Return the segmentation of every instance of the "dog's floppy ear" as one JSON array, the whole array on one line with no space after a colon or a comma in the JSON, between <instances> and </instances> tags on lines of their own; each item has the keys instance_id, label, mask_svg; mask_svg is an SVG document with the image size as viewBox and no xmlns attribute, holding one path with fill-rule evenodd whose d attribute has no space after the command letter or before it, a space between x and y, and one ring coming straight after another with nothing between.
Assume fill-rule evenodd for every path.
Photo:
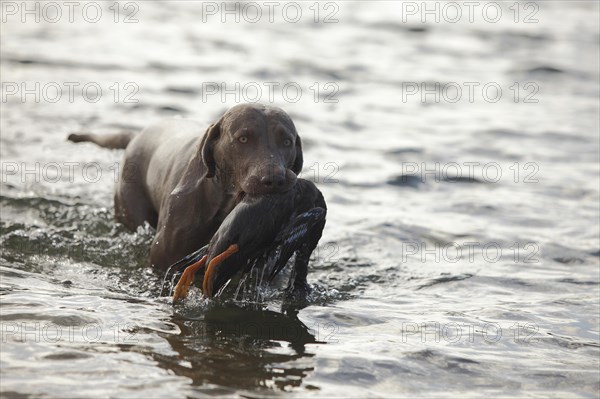
<instances>
[{"instance_id":1,"label":"dog's floppy ear","mask_svg":"<svg viewBox=\"0 0 600 399\"><path fill-rule=\"evenodd\" d=\"M214 177L216 172L216 165L214 155L214 145L219 138L220 137L221 119L214 124L210 125L205 134L202 141L202 147L201 149L203 162L206 167L206 172L205 177L210 178Z\"/></svg>"},{"instance_id":2,"label":"dog's floppy ear","mask_svg":"<svg viewBox=\"0 0 600 399\"><path fill-rule=\"evenodd\" d=\"M292 166L292 170L297 176L301 173L303 166L303 158L302 143L299 135L297 135L295 144L296 150L296 156Z\"/></svg>"}]
</instances>

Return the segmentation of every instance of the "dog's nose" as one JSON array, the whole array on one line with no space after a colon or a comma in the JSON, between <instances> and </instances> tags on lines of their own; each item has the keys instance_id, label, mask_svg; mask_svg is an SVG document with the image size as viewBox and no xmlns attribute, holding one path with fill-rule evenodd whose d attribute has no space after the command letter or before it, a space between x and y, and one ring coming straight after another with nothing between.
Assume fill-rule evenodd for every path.
<instances>
[{"instance_id":1,"label":"dog's nose","mask_svg":"<svg viewBox=\"0 0 600 399\"><path fill-rule=\"evenodd\" d=\"M250 174L246 180L242 183L243 191L248 193L263 194L275 193L287 191L289 189L295 184L296 176L291 170L279 165L265 165L254 173Z\"/></svg>"},{"instance_id":2,"label":"dog's nose","mask_svg":"<svg viewBox=\"0 0 600 399\"><path fill-rule=\"evenodd\" d=\"M270 175L263 176L260 181L261 181L261 184L269 188L278 188L283 187L286 183L285 177L279 174L268 174Z\"/></svg>"}]
</instances>

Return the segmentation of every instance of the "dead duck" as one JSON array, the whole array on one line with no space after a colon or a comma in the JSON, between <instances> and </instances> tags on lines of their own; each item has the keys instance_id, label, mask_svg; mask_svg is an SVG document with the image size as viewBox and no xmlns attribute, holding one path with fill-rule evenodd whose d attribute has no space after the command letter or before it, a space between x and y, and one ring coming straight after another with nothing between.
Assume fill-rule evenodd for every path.
<instances>
[{"instance_id":1,"label":"dead duck","mask_svg":"<svg viewBox=\"0 0 600 399\"><path fill-rule=\"evenodd\" d=\"M312 182L299 178L294 187L286 192L268 195L245 195L223 222L212 238L208 245L172 265L171 268L185 269L174 291L173 302L185 298L197 272L204 270L202 291L205 296L212 297L238 272L242 270L246 271L259 263L268 268L268 281L272 280L286 264L293 254L296 253L293 276L287 289L294 291L308 291L307 277L309 257L317 245L325 225L326 213L326 204L322 194Z\"/></svg>"}]
</instances>

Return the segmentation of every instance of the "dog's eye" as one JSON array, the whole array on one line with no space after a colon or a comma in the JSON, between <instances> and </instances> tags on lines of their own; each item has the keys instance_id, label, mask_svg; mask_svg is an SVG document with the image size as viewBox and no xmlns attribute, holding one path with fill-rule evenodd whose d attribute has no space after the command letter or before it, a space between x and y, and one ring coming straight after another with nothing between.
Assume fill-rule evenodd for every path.
<instances>
[{"instance_id":1,"label":"dog's eye","mask_svg":"<svg viewBox=\"0 0 600 399\"><path fill-rule=\"evenodd\" d=\"M289 139L285 139L283 143L283 145L287 147L291 145L292 143L293 142Z\"/></svg>"},{"instance_id":2,"label":"dog's eye","mask_svg":"<svg viewBox=\"0 0 600 399\"><path fill-rule=\"evenodd\" d=\"M248 138L246 136L242 136L238 138L238 141L243 144L247 143L248 142Z\"/></svg>"}]
</instances>

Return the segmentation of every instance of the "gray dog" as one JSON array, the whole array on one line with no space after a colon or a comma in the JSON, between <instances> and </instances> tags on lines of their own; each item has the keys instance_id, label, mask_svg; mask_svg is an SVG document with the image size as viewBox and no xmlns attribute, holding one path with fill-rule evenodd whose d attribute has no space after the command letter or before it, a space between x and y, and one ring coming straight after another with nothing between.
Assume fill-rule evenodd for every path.
<instances>
[{"instance_id":1,"label":"gray dog","mask_svg":"<svg viewBox=\"0 0 600 399\"><path fill-rule=\"evenodd\" d=\"M71 134L68 139L74 142L93 142L105 148L126 148L124 162L114 196L116 218L131 230L147 222L157 230L151 249L151 262L156 267L165 268L177 260L207 244L222 222L245 193L260 194L284 192L294 185L303 165L302 144L291 118L280 108L254 104L234 106L206 130L197 122L185 120L168 120L146 128L138 135L127 133L109 135Z\"/></svg>"}]
</instances>

